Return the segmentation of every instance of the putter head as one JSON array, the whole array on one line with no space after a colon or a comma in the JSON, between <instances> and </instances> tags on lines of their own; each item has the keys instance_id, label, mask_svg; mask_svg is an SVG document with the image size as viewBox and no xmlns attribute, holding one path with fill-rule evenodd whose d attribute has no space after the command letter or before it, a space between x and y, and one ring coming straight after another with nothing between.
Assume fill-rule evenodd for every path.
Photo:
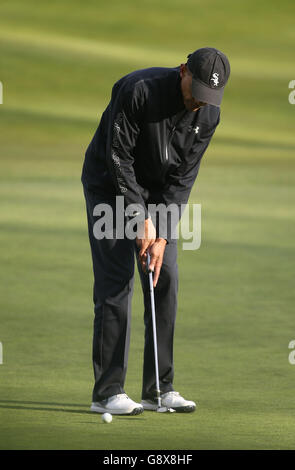
<instances>
[{"instance_id":1,"label":"putter head","mask_svg":"<svg viewBox=\"0 0 295 470\"><path fill-rule=\"evenodd\" d=\"M168 412L175 412L175 410L171 408L163 407L162 406L157 408L157 412L161 413Z\"/></svg>"}]
</instances>

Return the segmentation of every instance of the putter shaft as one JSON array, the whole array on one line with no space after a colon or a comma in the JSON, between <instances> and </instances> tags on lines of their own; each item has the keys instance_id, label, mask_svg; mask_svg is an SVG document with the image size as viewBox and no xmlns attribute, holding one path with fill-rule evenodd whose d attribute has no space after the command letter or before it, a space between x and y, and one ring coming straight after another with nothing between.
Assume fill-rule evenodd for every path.
<instances>
[{"instance_id":1,"label":"putter shaft","mask_svg":"<svg viewBox=\"0 0 295 470\"><path fill-rule=\"evenodd\" d=\"M150 260L150 256L148 252L147 255L147 261L149 278L149 282L151 302L152 320L154 349L155 367L156 389L158 405L158 408L161 408L161 401L160 390L159 380L158 357L157 339L156 326L155 303L154 297L153 276L153 272L149 270Z\"/></svg>"}]
</instances>

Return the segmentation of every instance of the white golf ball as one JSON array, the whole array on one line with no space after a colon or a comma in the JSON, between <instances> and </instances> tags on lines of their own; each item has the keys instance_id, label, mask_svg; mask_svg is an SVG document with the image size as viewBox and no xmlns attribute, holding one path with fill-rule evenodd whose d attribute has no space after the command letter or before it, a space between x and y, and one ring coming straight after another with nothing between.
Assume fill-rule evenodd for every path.
<instances>
[{"instance_id":1,"label":"white golf ball","mask_svg":"<svg viewBox=\"0 0 295 470\"><path fill-rule=\"evenodd\" d=\"M105 423L111 423L112 421L112 415L109 413L104 413L102 416L102 421Z\"/></svg>"}]
</instances>

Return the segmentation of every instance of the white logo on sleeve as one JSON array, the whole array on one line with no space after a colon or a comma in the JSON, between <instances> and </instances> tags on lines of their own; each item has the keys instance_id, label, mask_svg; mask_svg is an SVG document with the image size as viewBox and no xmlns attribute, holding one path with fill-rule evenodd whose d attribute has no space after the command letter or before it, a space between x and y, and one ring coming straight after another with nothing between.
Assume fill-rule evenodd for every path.
<instances>
[{"instance_id":1,"label":"white logo on sleeve","mask_svg":"<svg viewBox=\"0 0 295 470\"><path fill-rule=\"evenodd\" d=\"M214 86L217 86L219 83L219 74L217 73L213 73L211 80L213 80Z\"/></svg>"},{"instance_id":2,"label":"white logo on sleeve","mask_svg":"<svg viewBox=\"0 0 295 470\"><path fill-rule=\"evenodd\" d=\"M198 134L199 132L200 126L196 126L195 129L193 126L189 126L188 128L188 132L191 132L193 130L195 134Z\"/></svg>"}]
</instances>

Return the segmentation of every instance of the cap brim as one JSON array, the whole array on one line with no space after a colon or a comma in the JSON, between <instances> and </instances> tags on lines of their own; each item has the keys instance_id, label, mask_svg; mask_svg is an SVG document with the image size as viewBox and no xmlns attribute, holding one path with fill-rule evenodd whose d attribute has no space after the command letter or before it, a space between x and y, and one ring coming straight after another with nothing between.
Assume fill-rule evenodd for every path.
<instances>
[{"instance_id":1,"label":"cap brim","mask_svg":"<svg viewBox=\"0 0 295 470\"><path fill-rule=\"evenodd\" d=\"M194 78L192 80L192 94L194 98L198 101L201 101L212 105L219 106L220 106L222 99L224 91L224 87L216 88L212 88L208 86L207 86L202 82Z\"/></svg>"}]
</instances>

